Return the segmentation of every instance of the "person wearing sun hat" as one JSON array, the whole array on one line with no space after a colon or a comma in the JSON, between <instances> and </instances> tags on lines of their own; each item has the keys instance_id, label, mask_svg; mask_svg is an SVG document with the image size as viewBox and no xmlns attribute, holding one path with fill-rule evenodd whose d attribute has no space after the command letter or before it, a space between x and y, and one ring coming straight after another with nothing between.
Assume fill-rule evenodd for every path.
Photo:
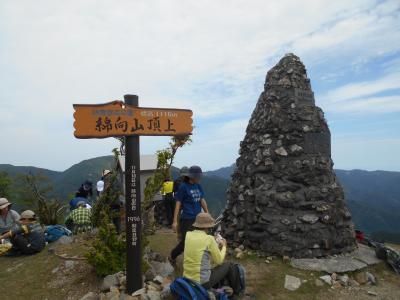
<instances>
[{"instance_id":1,"label":"person wearing sun hat","mask_svg":"<svg viewBox=\"0 0 400 300\"><path fill-rule=\"evenodd\" d=\"M22 255L20 254L28 255L37 253L43 250L46 244L45 239L45 235L42 227L37 221L36 215L32 210L27 210L22 212L19 224L15 224L9 231L0 236L0 239L10 239L12 246L9 255Z\"/></svg>"},{"instance_id":2,"label":"person wearing sun hat","mask_svg":"<svg viewBox=\"0 0 400 300\"><path fill-rule=\"evenodd\" d=\"M20 218L20 216L16 211L12 210L11 209L12 203L11 203L5 198L0 198L0 234L2 234L10 229L13 225L17 224Z\"/></svg>"},{"instance_id":3,"label":"person wearing sun hat","mask_svg":"<svg viewBox=\"0 0 400 300\"><path fill-rule=\"evenodd\" d=\"M227 250L227 244L225 239L220 239L220 244L219 246L214 236L208 234L209 230L215 226L215 221L209 213L199 213L196 218L193 226L196 230L187 232L185 242L183 270L184 268L183 276L200 284L201 284L208 289L221 282L227 281L230 283L232 276L231 272L232 272L231 264L228 262L224 262Z\"/></svg>"}]
</instances>

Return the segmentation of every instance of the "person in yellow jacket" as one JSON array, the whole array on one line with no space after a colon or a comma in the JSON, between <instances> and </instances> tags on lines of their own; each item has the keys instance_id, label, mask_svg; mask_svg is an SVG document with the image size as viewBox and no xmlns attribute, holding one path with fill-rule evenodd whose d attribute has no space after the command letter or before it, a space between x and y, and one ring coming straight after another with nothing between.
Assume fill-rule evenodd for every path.
<instances>
[{"instance_id":1,"label":"person in yellow jacket","mask_svg":"<svg viewBox=\"0 0 400 300\"><path fill-rule=\"evenodd\" d=\"M187 232L185 242L183 270L184 268L183 276L200 284L201 284L208 289L216 285L221 282L226 281L230 282L231 274L231 264L224 261L226 255L227 247L226 240L222 239L219 246L214 236L208 234L209 229L215 226L215 222L209 213L199 213L196 218L195 222L193 226L196 230Z\"/></svg>"},{"instance_id":2,"label":"person in yellow jacket","mask_svg":"<svg viewBox=\"0 0 400 300\"><path fill-rule=\"evenodd\" d=\"M173 193L173 190L174 182L167 178L164 182L162 187L161 192L163 196L163 199L166 211L166 215L169 227L170 226L171 226L173 222L173 216L175 208L175 201Z\"/></svg>"}]
</instances>

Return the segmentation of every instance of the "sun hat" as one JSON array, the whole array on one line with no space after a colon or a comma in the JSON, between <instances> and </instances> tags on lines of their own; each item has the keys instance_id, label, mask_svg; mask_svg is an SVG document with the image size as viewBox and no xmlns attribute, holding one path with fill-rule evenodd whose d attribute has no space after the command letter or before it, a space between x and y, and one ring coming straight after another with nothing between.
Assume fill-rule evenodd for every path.
<instances>
[{"instance_id":1,"label":"sun hat","mask_svg":"<svg viewBox=\"0 0 400 300\"><path fill-rule=\"evenodd\" d=\"M189 175L189 168L187 166L183 166L180 170L180 176L184 176L188 177Z\"/></svg>"},{"instance_id":2,"label":"sun hat","mask_svg":"<svg viewBox=\"0 0 400 300\"><path fill-rule=\"evenodd\" d=\"M192 179L201 179L203 174L202 169L198 166L191 166L189 169L189 173L188 177L190 177Z\"/></svg>"},{"instance_id":3,"label":"sun hat","mask_svg":"<svg viewBox=\"0 0 400 300\"><path fill-rule=\"evenodd\" d=\"M36 214L31 210L27 210L21 213L21 219L36 219Z\"/></svg>"},{"instance_id":4,"label":"sun hat","mask_svg":"<svg viewBox=\"0 0 400 300\"><path fill-rule=\"evenodd\" d=\"M0 209L3 209L11 205L13 204L9 202L8 199L4 198L0 198Z\"/></svg>"},{"instance_id":5,"label":"sun hat","mask_svg":"<svg viewBox=\"0 0 400 300\"><path fill-rule=\"evenodd\" d=\"M195 222L193 225L194 227L199 228L211 228L215 226L215 221L209 213L199 213L196 217Z\"/></svg>"},{"instance_id":6,"label":"sun hat","mask_svg":"<svg viewBox=\"0 0 400 300\"><path fill-rule=\"evenodd\" d=\"M102 175L105 176L111 173L111 171L106 169L107 170L104 170Z\"/></svg>"}]
</instances>

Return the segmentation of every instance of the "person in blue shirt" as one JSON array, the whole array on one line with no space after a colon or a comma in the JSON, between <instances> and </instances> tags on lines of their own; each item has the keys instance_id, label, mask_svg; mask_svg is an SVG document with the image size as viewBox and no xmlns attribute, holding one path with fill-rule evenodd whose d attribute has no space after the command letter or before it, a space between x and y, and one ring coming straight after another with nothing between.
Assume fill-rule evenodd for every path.
<instances>
[{"instance_id":1,"label":"person in blue shirt","mask_svg":"<svg viewBox=\"0 0 400 300\"><path fill-rule=\"evenodd\" d=\"M179 219L179 224L180 240L176 247L171 252L169 259L172 264L175 264L176 259L184 250L184 243L187 231L193 231L193 224L195 221L197 215L203 211L208 213L208 209L207 204L204 198L204 192L200 183L203 174L201 168L198 166L193 166L189 168L188 175L180 185L179 189L175 195L176 204L172 228L176 233L178 229L178 217Z\"/></svg>"}]
</instances>

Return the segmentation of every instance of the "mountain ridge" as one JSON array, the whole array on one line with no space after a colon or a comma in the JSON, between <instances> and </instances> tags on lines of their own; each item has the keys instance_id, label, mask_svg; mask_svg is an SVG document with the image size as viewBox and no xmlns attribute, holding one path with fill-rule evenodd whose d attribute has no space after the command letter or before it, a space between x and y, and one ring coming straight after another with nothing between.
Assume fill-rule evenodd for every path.
<instances>
[{"instance_id":1,"label":"mountain ridge","mask_svg":"<svg viewBox=\"0 0 400 300\"><path fill-rule=\"evenodd\" d=\"M367 171L358 169L350 170L334 169L339 180L344 187L347 202L357 228L361 229L378 237L386 237L394 242L400 242L400 172L379 170L373 171ZM0 164L0 171L5 171L13 177L21 173L42 174L48 178L53 186L52 196L56 196L66 203L79 187L81 183L88 179L95 182L100 178L102 170L112 168L113 159L111 155L87 159L75 164L63 171L54 171L43 168L24 166L14 166L10 164ZM226 200L225 193L230 181L230 176L234 169L235 163L230 166L204 172L203 185L211 212L218 216L225 206ZM172 173L175 178L179 170L174 168Z\"/></svg>"}]
</instances>

